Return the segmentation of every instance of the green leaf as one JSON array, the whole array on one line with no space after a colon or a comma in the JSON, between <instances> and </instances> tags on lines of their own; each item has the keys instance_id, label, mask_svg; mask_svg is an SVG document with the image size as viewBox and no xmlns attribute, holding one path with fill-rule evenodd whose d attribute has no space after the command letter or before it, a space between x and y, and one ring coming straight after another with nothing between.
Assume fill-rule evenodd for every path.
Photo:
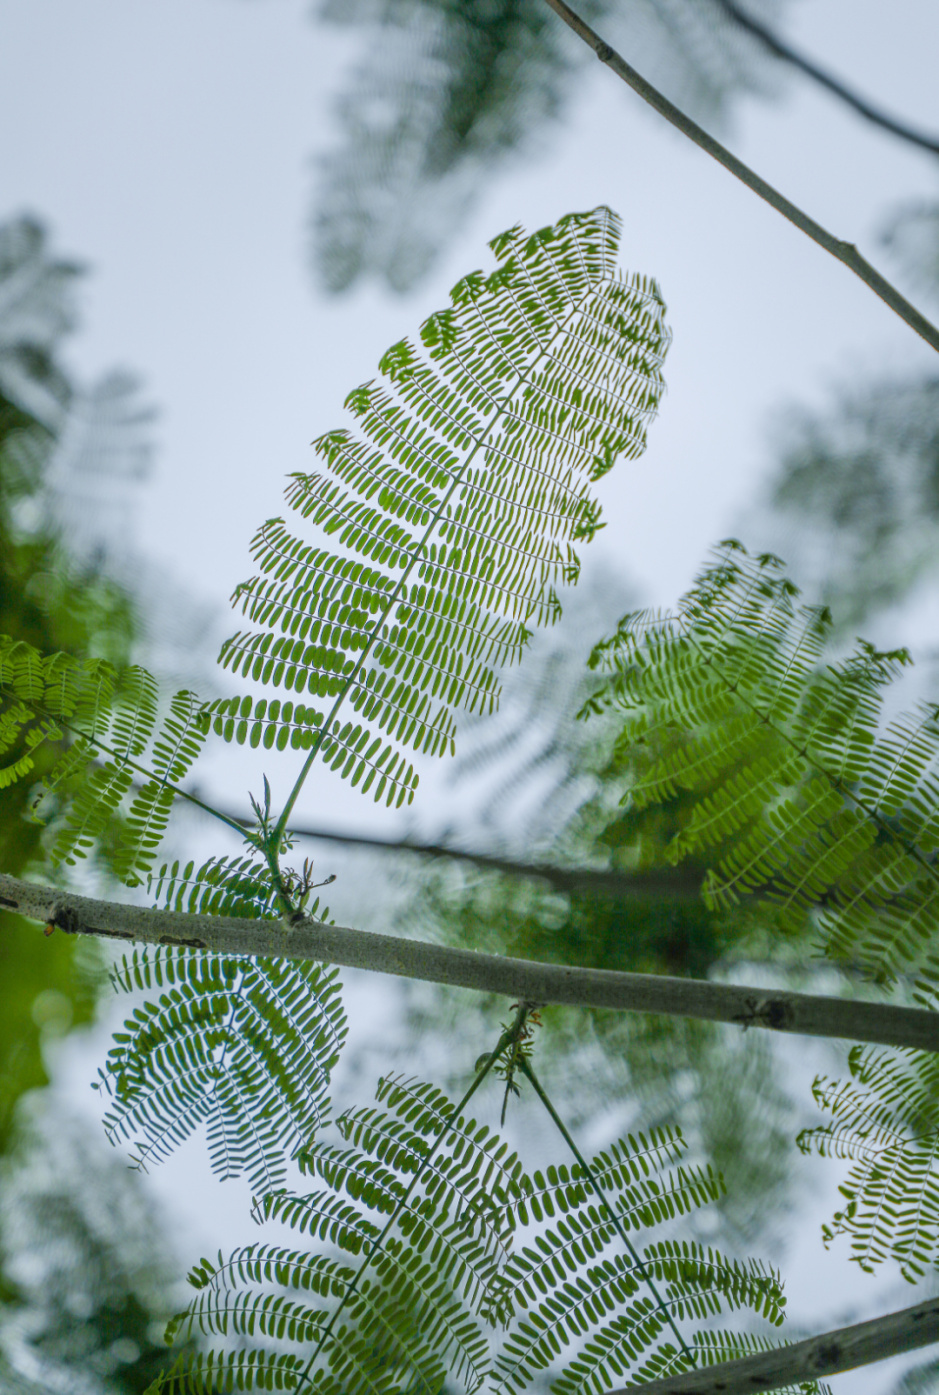
<instances>
[{"instance_id":1,"label":"green leaf","mask_svg":"<svg viewBox=\"0 0 939 1395\"><path fill-rule=\"evenodd\" d=\"M283 1182L287 1158L297 1155L328 1118L328 1084L347 1031L336 970L292 960L235 958L161 948L136 951L114 973L115 987L125 992L163 989L158 999L139 1006L116 1035L98 1086L112 1099L104 1124L110 1140L136 1139L135 1166L144 1167L167 1156L204 1121L213 1168L222 1178L247 1174L256 1193L268 1192ZM166 899L191 894L203 905L218 893L210 873L191 887L171 876L163 879ZM227 880L227 893L248 900L238 865Z\"/></svg>"},{"instance_id":2,"label":"green leaf","mask_svg":"<svg viewBox=\"0 0 939 1395\"><path fill-rule=\"evenodd\" d=\"M261 571L236 589L234 599L254 627L237 633L222 647L221 664L286 697L222 699L212 706L215 730L227 740L292 747L320 758L375 799L397 806L411 799L418 780L404 750L440 755L453 749L457 711L491 711L499 702L499 669L519 660L535 625L551 624L561 612L555 588L576 580L580 565L571 543L592 538L603 524L589 483L621 457L637 458L663 389L660 366L669 340L656 283L615 270L619 222L607 208L569 217L529 238L517 227L494 241L498 270L465 278L453 289L450 307L424 322L420 348L404 339L381 358L381 378L353 390L345 403L359 428L328 431L315 442L321 470L292 476L286 496L295 513L319 530L321 541L306 541L276 518L262 526L251 545ZM339 720L344 705L356 714Z\"/></svg>"},{"instance_id":3,"label":"green leaf","mask_svg":"<svg viewBox=\"0 0 939 1395\"><path fill-rule=\"evenodd\" d=\"M0 759L0 788L33 776L39 751L43 751L41 798L57 823L49 854L53 863L70 865L103 846L115 873L134 887L150 869L167 824L176 791L199 755L210 724L197 698L186 690L175 694L161 723L157 681L138 665L117 669L102 660L78 660L63 653L44 655L26 643L0 635Z\"/></svg>"},{"instance_id":4,"label":"green leaf","mask_svg":"<svg viewBox=\"0 0 939 1395\"><path fill-rule=\"evenodd\" d=\"M622 714L618 762L628 781L627 799L640 811L685 793L691 810L667 849L672 863L691 856L711 867L704 885L705 900L717 909L756 895L776 908L779 928L797 933L814 924L831 959L857 964L882 984L909 973L918 1002L934 1006L939 982L935 943L939 922L939 718L933 705L888 721L883 713L890 686L910 660L906 650L880 651L863 640L849 658L833 663L827 655L832 620L826 609L796 605L798 592L769 553L752 558L737 543L726 544L681 603L676 617L626 616L615 635L595 649L591 664L607 674L605 693L593 700Z\"/></svg>"},{"instance_id":5,"label":"green leaf","mask_svg":"<svg viewBox=\"0 0 939 1395\"><path fill-rule=\"evenodd\" d=\"M392 1077L379 1081L377 1107L349 1111L338 1122L346 1147L338 1149L318 1139L301 1157L301 1164L318 1182L317 1190L299 1195L278 1189L258 1206L259 1218L287 1224L298 1238L293 1245L251 1244L213 1262L202 1260L189 1277L197 1295L167 1335L220 1338L221 1348L176 1365L172 1390L202 1389L197 1380L237 1367L239 1388L286 1388L302 1369L314 1389L336 1395L415 1389L528 1390L539 1371L569 1362L551 1389L603 1391L628 1373L630 1381L689 1368L688 1355L677 1350L663 1311L576 1167L554 1166L530 1178L503 1139L471 1118L455 1118L452 1103L433 1085ZM777 1275L759 1264L734 1261L702 1246L663 1239L645 1246L645 1266L661 1287L668 1314L687 1326L689 1350L711 1359L750 1351L759 1341L712 1328L715 1317L743 1306L778 1325L784 1304ZM717 1180L694 1168L668 1169L683 1152L680 1135L666 1131L616 1142L591 1164L613 1209L635 1229L654 1229L679 1212L714 1200ZM545 1226L547 1198L562 1220Z\"/></svg>"}]
</instances>

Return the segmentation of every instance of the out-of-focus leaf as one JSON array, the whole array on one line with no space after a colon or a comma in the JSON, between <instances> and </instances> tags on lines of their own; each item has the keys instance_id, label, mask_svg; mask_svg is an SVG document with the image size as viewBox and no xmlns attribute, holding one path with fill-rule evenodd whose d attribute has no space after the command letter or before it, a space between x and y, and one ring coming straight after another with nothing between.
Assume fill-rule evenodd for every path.
<instances>
[{"instance_id":1,"label":"out-of-focus leaf","mask_svg":"<svg viewBox=\"0 0 939 1395\"><path fill-rule=\"evenodd\" d=\"M939 201L932 202L921 200L901 205L886 224L881 235L882 241L916 289L923 294L939 298Z\"/></svg>"},{"instance_id":2,"label":"out-of-focus leaf","mask_svg":"<svg viewBox=\"0 0 939 1395\"><path fill-rule=\"evenodd\" d=\"M0 1363L0 1389L58 1395L141 1395L167 1361L162 1331L173 1304L169 1278L173 1265L162 1238L160 1222L135 1175L89 1131L90 1126L62 1115L58 1107L34 1107L13 1156L5 1162L0 1179L0 1236L5 1262L6 1301L0 1327L0 1362L7 1362L11 1383Z\"/></svg>"},{"instance_id":3,"label":"out-of-focus leaf","mask_svg":"<svg viewBox=\"0 0 939 1395\"><path fill-rule=\"evenodd\" d=\"M52 430L60 424L63 410L71 398L71 388L53 357L60 338L73 329L75 317L72 288L80 269L75 263L51 257L42 226L32 218L22 217L0 225L0 397L18 405L22 411Z\"/></svg>"},{"instance_id":4,"label":"out-of-focus leaf","mask_svg":"<svg viewBox=\"0 0 939 1395\"><path fill-rule=\"evenodd\" d=\"M788 412L781 465L770 487L771 506L797 525L785 542L789 563L802 584L832 608L837 625L852 628L871 612L897 602L939 565L939 376L909 381L882 380L850 389L828 413Z\"/></svg>"},{"instance_id":5,"label":"out-of-focus leaf","mask_svg":"<svg viewBox=\"0 0 939 1395\"><path fill-rule=\"evenodd\" d=\"M486 182L516 153L530 154L547 143L556 120L567 107L577 76L589 70L590 54L539 0L359 0L327 0L320 12L326 20L364 29L364 52L338 105L341 140L322 158L313 214L313 258L322 281L331 291L343 291L364 275L376 275L401 292L417 282L461 225ZM732 99L743 92L771 92L776 67L756 42L730 22L714 0L632 0L625 6L606 0L586 0L578 8L640 71L694 116L714 126L723 124ZM777 21L786 0L756 0L753 11L764 21Z\"/></svg>"}]
</instances>

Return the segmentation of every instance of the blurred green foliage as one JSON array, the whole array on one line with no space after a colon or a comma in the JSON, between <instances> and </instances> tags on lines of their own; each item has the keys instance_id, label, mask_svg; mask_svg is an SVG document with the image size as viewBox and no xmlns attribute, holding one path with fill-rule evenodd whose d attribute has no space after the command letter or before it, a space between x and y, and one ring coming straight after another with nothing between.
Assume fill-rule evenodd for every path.
<instances>
[{"instance_id":1,"label":"blurred green foliage","mask_svg":"<svg viewBox=\"0 0 939 1395\"><path fill-rule=\"evenodd\" d=\"M0 1389L31 1395L53 1389L141 1395L164 1363L163 1322L171 1307L156 1221L134 1175L90 1135L88 1125L62 1116L61 1104L40 1090L49 1080L45 1052L51 1043L92 1018L105 967L95 942L38 933L35 925L0 912ZM135 602L106 572L94 528L98 493L102 512L119 504L120 478L140 476L139 427L150 415L129 404L128 380L113 378L86 395L59 366L62 341L76 323L71 293L79 268L52 255L44 228L22 217L0 226L0 632L43 650L126 663L138 632ZM38 749L34 781L0 788L0 867L12 875L25 875L41 859L43 827L30 819L30 803L55 750Z\"/></svg>"},{"instance_id":2,"label":"blurred green foliage","mask_svg":"<svg viewBox=\"0 0 939 1395\"><path fill-rule=\"evenodd\" d=\"M780 937L774 913L755 903L714 912L696 892L711 862L689 858L674 870L667 848L692 815L698 795L679 794L639 810L628 801L635 749L620 743L616 715L602 712L583 722L575 718L597 685L584 666L583 642L602 633L613 610L629 600L621 581L606 575L602 586L576 594L562 623L535 651L510 688L496 724L477 718L463 734L457 802L469 811L468 788L489 778L480 820L502 856L631 872L675 871L675 895L616 896L577 891L560 895L537 880L438 862L407 879L396 925L402 933L513 957L593 968L700 978L732 976L735 966L747 965L746 980L754 980L754 964L772 960L775 975L792 975L809 955L809 935ZM597 1130L609 1119L633 1131L680 1125L696 1161L710 1161L724 1176L728 1190L715 1208L726 1243L742 1246L779 1232L795 1199L791 1136L803 1119L782 1082L777 1050L764 1033L745 1035L709 1022L548 1007L538 1047L542 1073L572 1129ZM458 1016L504 1014L504 1004L429 988L412 998L410 1028L415 1040ZM461 834L478 844L481 835Z\"/></svg>"},{"instance_id":3,"label":"blurred green foliage","mask_svg":"<svg viewBox=\"0 0 939 1395\"><path fill-rule=\"evenodd\" d=\"M795 524L785 542L787 557L802 582L831 607L839 628L847 633L879 612L903 602L917 587L935 583L939 569L939 376L898 377L892 374L840 391L825 410L788 412L779 436L780 460L769 486L769 502L776 525Z\"/></svg>"},{"instance_id":4,"label":"blurred green foliage","mask_svg":"<svg viewBox=\"0 0 939 1395\"><path fill-rule=\"evenodd\" d=\"M17 1373L35 1375L35 1389L92 1392L102 1395L141 1395L166 1363L163 1329L175 1303L170 1278L175 1266L162 1237L161 1219L123 1159L106 1147L93 1122L69 1116L36 1097L21 1114L17 1150L2 1166L3 1207L0 1211L0 1246L3 1255L4 1313L0 1328L2 1344ZM3 1369L0 1365L0 1388L6 1391Z\"/></svg>"},{"instance_id":5,"label":"blurred green foliage","mask_svg":"<svg viewBox=\"0 0 939 1395\"><path fill-rule=\"evenodd\" d=\"M47 651L126 660L134 634L133 607L124 593L96 569L71 563L67 538L61 537L43 500L48 478L66 428L74 391L58 364L57 351L73 320L69 291L78 269L51 256L43 229L28 219L0 226L0 631ZM0 946L0 1151L8 1146L15 1105L24 1092L48 1083L41 1042L91 1017L95 995L87 950L82 968L76 966L75 944L61 935L41 937L35 928L4 912ZM29 820L30 786L18 784L0 790L0 864L9 874L23 874L39 852L43 828Z\"/></svg>"},{"instance_id":6,"label":"blurred green foliage","mask_svg":"<svg viewBox=\"0 0 939 1395\"><path fill-rule=\"evenodd\" d=\"M341 135L337 147L322 156L312 224L312 258L320 279L330 291L343 291L364 276L376 276L400 292L417 283L464 221L483 188L514 159L545 147L571 103L580 75L597 67L590 53L539 0L348 0L325 0L318 13L327 21L362 32L362 55L336 105ZM736 96L774 91L778 68L754 40L732 23L717 0L632 0L628 6L608 0L582 0L577 9L647 77L701 121L721 126ZM756 17L775 23L787 0L750 0Z\"/></svg>"}]
</instances>

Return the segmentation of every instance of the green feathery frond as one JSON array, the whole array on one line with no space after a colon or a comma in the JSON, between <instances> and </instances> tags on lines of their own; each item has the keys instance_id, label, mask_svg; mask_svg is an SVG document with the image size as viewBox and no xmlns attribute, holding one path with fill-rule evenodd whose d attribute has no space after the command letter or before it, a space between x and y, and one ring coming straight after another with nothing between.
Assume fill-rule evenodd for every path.
<instances>
[{"instance_id":1,"label":"green feathery frond","mask_svg":"<svg viewBox=\"0 0 939 1395\"><path fill-rule=\"evenodd\" d=\"M897 1262L905 1279L918 1283L928 1268L939 1268L939 1058L934 1054L915 1051L888 1051L855 1046L848 1055L852 1081L836 1082L820 1076L812 1088L818 1105L832 1116L829 1124L802 1131L797 1140L803 1151L851 1161L853 1165L840 1190L847 1203L822 1230L826 1245L843 1233L851 1238L851 1258L869 1273L887 1258Z\"/></svg>"},{"instance_id":2,"label":"green feathery frond","mask_svg":"<svg viewBox=\"0 0 939 1395\"><path fill-rule=\"evenodd\" d=\"M157 680L137 665L118 670L103 660L77 660L63 653L44 655L27 643L0 636L0 755L6 759L0 773L0 788L35 777L42 751L42 792L55 812L57 830L49 853L53 864L73 864L107 839L111 867L128 885L137 886L150 868L168 821L175 793L199 753L210 725L196 697L188 691L176 692L161 720ZM136 782L134 798L127 800Z\"/></svg>"},{"instance_id":3,"label":"green feathery frond","mask_svg":"<svg viewBox=\"0 0 939 1395\"><path fill-rule=\"evenodd\" d=\"M204 1121L207 1125L209 1153L214 1170L224 1178L246 1174L257 1193L268 1192L283 1182L286 1157L296 1156L328 1118L328 1083L347 1031L336 970L290 960L235 958L163 948L135 951L114 973L115 986L124 992L164 989L158 1000L138 1007L117 1034L98 1084L113 1100L103 1123L110 1139L137 1138L136 1166L163 1159ZM243 873L237 866L232 880L239 889ZM205 893L211 899L218 887L209 886ZM236 899L243 915L248 903Z\"/></svg>"},{"instance_id":4,"label":"green feathery frond","mask_svg":"<svg viewBox=\"0 0 939 1395\"><path fill-rule=\"evenodd\" d=\"M317 756L389 805L411 800L417 780L405 750L441 755L453 747L456 712L490 710L499 702L498 668L519 660L534 625L551 623L560 613L555 586L575 580L580 566L572 543L591 538L602 524L590 486L622 456L638 457L663 388L661 366L668 340L660 294L653 280L617 272L618 219L602 207L528 236L516 226L490 243L499 264L493 273L473 272L454 287L450 307L429 317L421 327L422 350L403 339L380 360L381 379L355 389L345 402L360 429L329 431L314 443L323 472L293 475L286 496L294 511L335 540L333 549L294 537L280 518L264 524L252 543L261 573L238 587L233 598L257 628L239 632L225 643L219 661L236 674L295 696L223 699L213 705L215 730L229 740L308 752L296 791Z\"/></svg>"},{"instance_id":5,"label":"green feathery frond","mask_svg":"<svg viewBox=\"0 0 939 1395\"><path fill-rule=\"evenodd\" d=\"M935 1004L939 981L935 939L939 915L939 723L935 706L884 722L884 692L910 658L905 651L879 652L862 640L849 660L824 662L831 620L827 610L796 605L797 589L785 577L777 557L750 557L736 542L724 546L671 618L626 616L615 635L596 649L591 663L608 671L607 687L591 706L614 705L623 720L618 756L631 775L627 798L640 810L684 791L693 796L687 816L667 851L672 863L691 855L711 865L703 890L709 905L719 908L758 894L773 905L783 930L801 931L814 921L829 957L858 964L881 983L910 973L915 999L926 1007Z\"/></svg>"},{"instance_id":6,"label":"green feathery frond","mask_svg":"<svg viewBox=\"0 0 939 1395\"><path fill-rule=\"evenodd\" d=\"M324 1395L411 1391L527 1389L534 1374L576 1352L552 1390L601 1391L626 1370L635 1378L681 1369L689 1360L661 1338L665 1320L632 1257L624 1254L611 1216L600 1208L578 1165L527 1175L504 1141L472 1119L453 1119L453 1106L434 1086L388 1078L379 1084L378 1107L353 1111L338 1121L345 1149L317 1142L301 1156L302 1165L321 1185L307 1196L278 1191L262 1200L259 1216L281 1222L326 1250L257 1243L213 1263L204 1258L189 1276L197 1297L171 1324L167 1339L196 1334L228 1340L224 1349L181 1358L165 1379L165 1392L205 1392L216 1388L314 1390ZM777 1275L757 1264L732 1262L700 1246L662 1238L646 1247L644 1263L664 1287L670 1315L709 1326L688 1339L706 1360L750 1350L750 1340L712 1331L715 1314L745 1305L778 1326L784 1303ZM591 1164L619 1219L634 1230L648 1229L714 1199L721 1183L709 1170L671 1166L683 1153L680 1135L665 1132L619 1141ZM518 1234L531 1241L516 1255L511 1241Z\"/></svg>"},{"instance_id":7,"label":"green feathery frond","mask_svg":"<svg viewBox=\"0 0 939 1395\"><path fill-rule=\"evenodd\" d=\"M493 1365L493 1390L518 1393L529 1389L537 1373L554 1365L572 1347L580 1348L550 1387L563 1395L582 1390L601 1392L628 1372L633 1381L687 1370L688 1357L676 1347L668 1321L708 1321L727 1308L748 1306L777 1325L782 1322L784 1302L778 1276L754 1261L744 1266L693 1243L666 1240L646 1246L641 1256L623 1252L612 1215L599 1207L586 1189L579 1165L570 1170L570 1181L562 1190L570 1210L558 1227L538 1232L534 1241L509 1259L497 1282L517 1310L514 1325ZM663 1131L651 1141L641 1137L614 1145L613 1153L601 1154L592 1164L620 1224L636 1230L649 1228L718 1199L721 1181L709 1168L681 1168L656 1176L665 1161L682 1153L681 1135ZM663 1309L646 1287L646 1274L665 1284ZM545 1180L538 1173L528 1182L533 1194L545 1190ZM550 1169L546 1183L552 1191L563 1169ZM696 1350L698 1333L688 1333L689 1350Z\"/></svg>"},{"instance_id":8,"label":"green feathery frond","mask_svg":"<svg viewBox=\"0 0 939 1395\"><path fill-rule=\"evenodd\" d=\"M162 864L159 874L148 877L148 889L166 909L190 914L279 919L283 914L268 865L256 854L236 858L211 857L197 869L193 860L182 867L177 859L173 864ZM335 880L332 875L314 886L310 861L306 861L301 872L286 867L281 869L281 879L296 908L309 918L328 920L329 907L320 908L320 899L309 902L311 890Z\"/></svg>"},{"instance_id":9,"label":"green feathery frond","mask_svg":"<svg viewBox=\"0 0 939 1395\"><path fill-rule=\"evenodd\" d=\"M254 918L277 918L279 914L275 891L267 864L255 854L236 858L211 857L196 870L193 860L181 867L179 860L161 866L159 874L148 877L148 890L166 909L190 914L240 916Z\"/></svg>"}]
</instances>

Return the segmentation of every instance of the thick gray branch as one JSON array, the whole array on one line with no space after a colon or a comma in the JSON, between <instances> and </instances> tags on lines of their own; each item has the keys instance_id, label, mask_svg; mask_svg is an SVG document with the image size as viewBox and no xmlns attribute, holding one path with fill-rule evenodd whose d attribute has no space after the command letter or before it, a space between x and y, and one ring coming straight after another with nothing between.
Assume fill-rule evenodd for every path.
<instances>
[{"instance_id":1,"label":"thick gray branch","mask_svg":"<svg viewBox=\"0 0 939 1395\"><path fill-rule=\"evenodd\" d=\"M939 1341L939 1298L862 1323L828 1332L795 1344L681 1375L616 1389L609 1395L629 1395L641 1391L643 1395L753 1395L810 1380L824 1378Z\"/></svg>"},{"instance_id":2,"label":"thick gray branch","mask_svg":"<svg viewBox=\"0 0 939 1395\"><path fill-rule=\"evenodd\" d=\"M0 906L69 932L154 944L179 945L225 953L317 961L498 994L514 1000L706 1019L801 1034L939 1051L939 1015L923 1010L671 977L589 969L508 958L305 920L289 928L278 922L177 913L91 899L0 874Z\"/></svg>"},{"instance_id":3,"label":"thick gray branch","mask_svg":"<svg viewBox=\"0 0 939 1395\"><path fill-rule=\"evenodd\" d=\"M939 330L864 258L853 244L837 239L731 153L652 86L562 0L546 0L547 4L593 49L599 59L660 114L790 222L853 272L932 347L939 352Z\"/></svg>"}]
</instances>

